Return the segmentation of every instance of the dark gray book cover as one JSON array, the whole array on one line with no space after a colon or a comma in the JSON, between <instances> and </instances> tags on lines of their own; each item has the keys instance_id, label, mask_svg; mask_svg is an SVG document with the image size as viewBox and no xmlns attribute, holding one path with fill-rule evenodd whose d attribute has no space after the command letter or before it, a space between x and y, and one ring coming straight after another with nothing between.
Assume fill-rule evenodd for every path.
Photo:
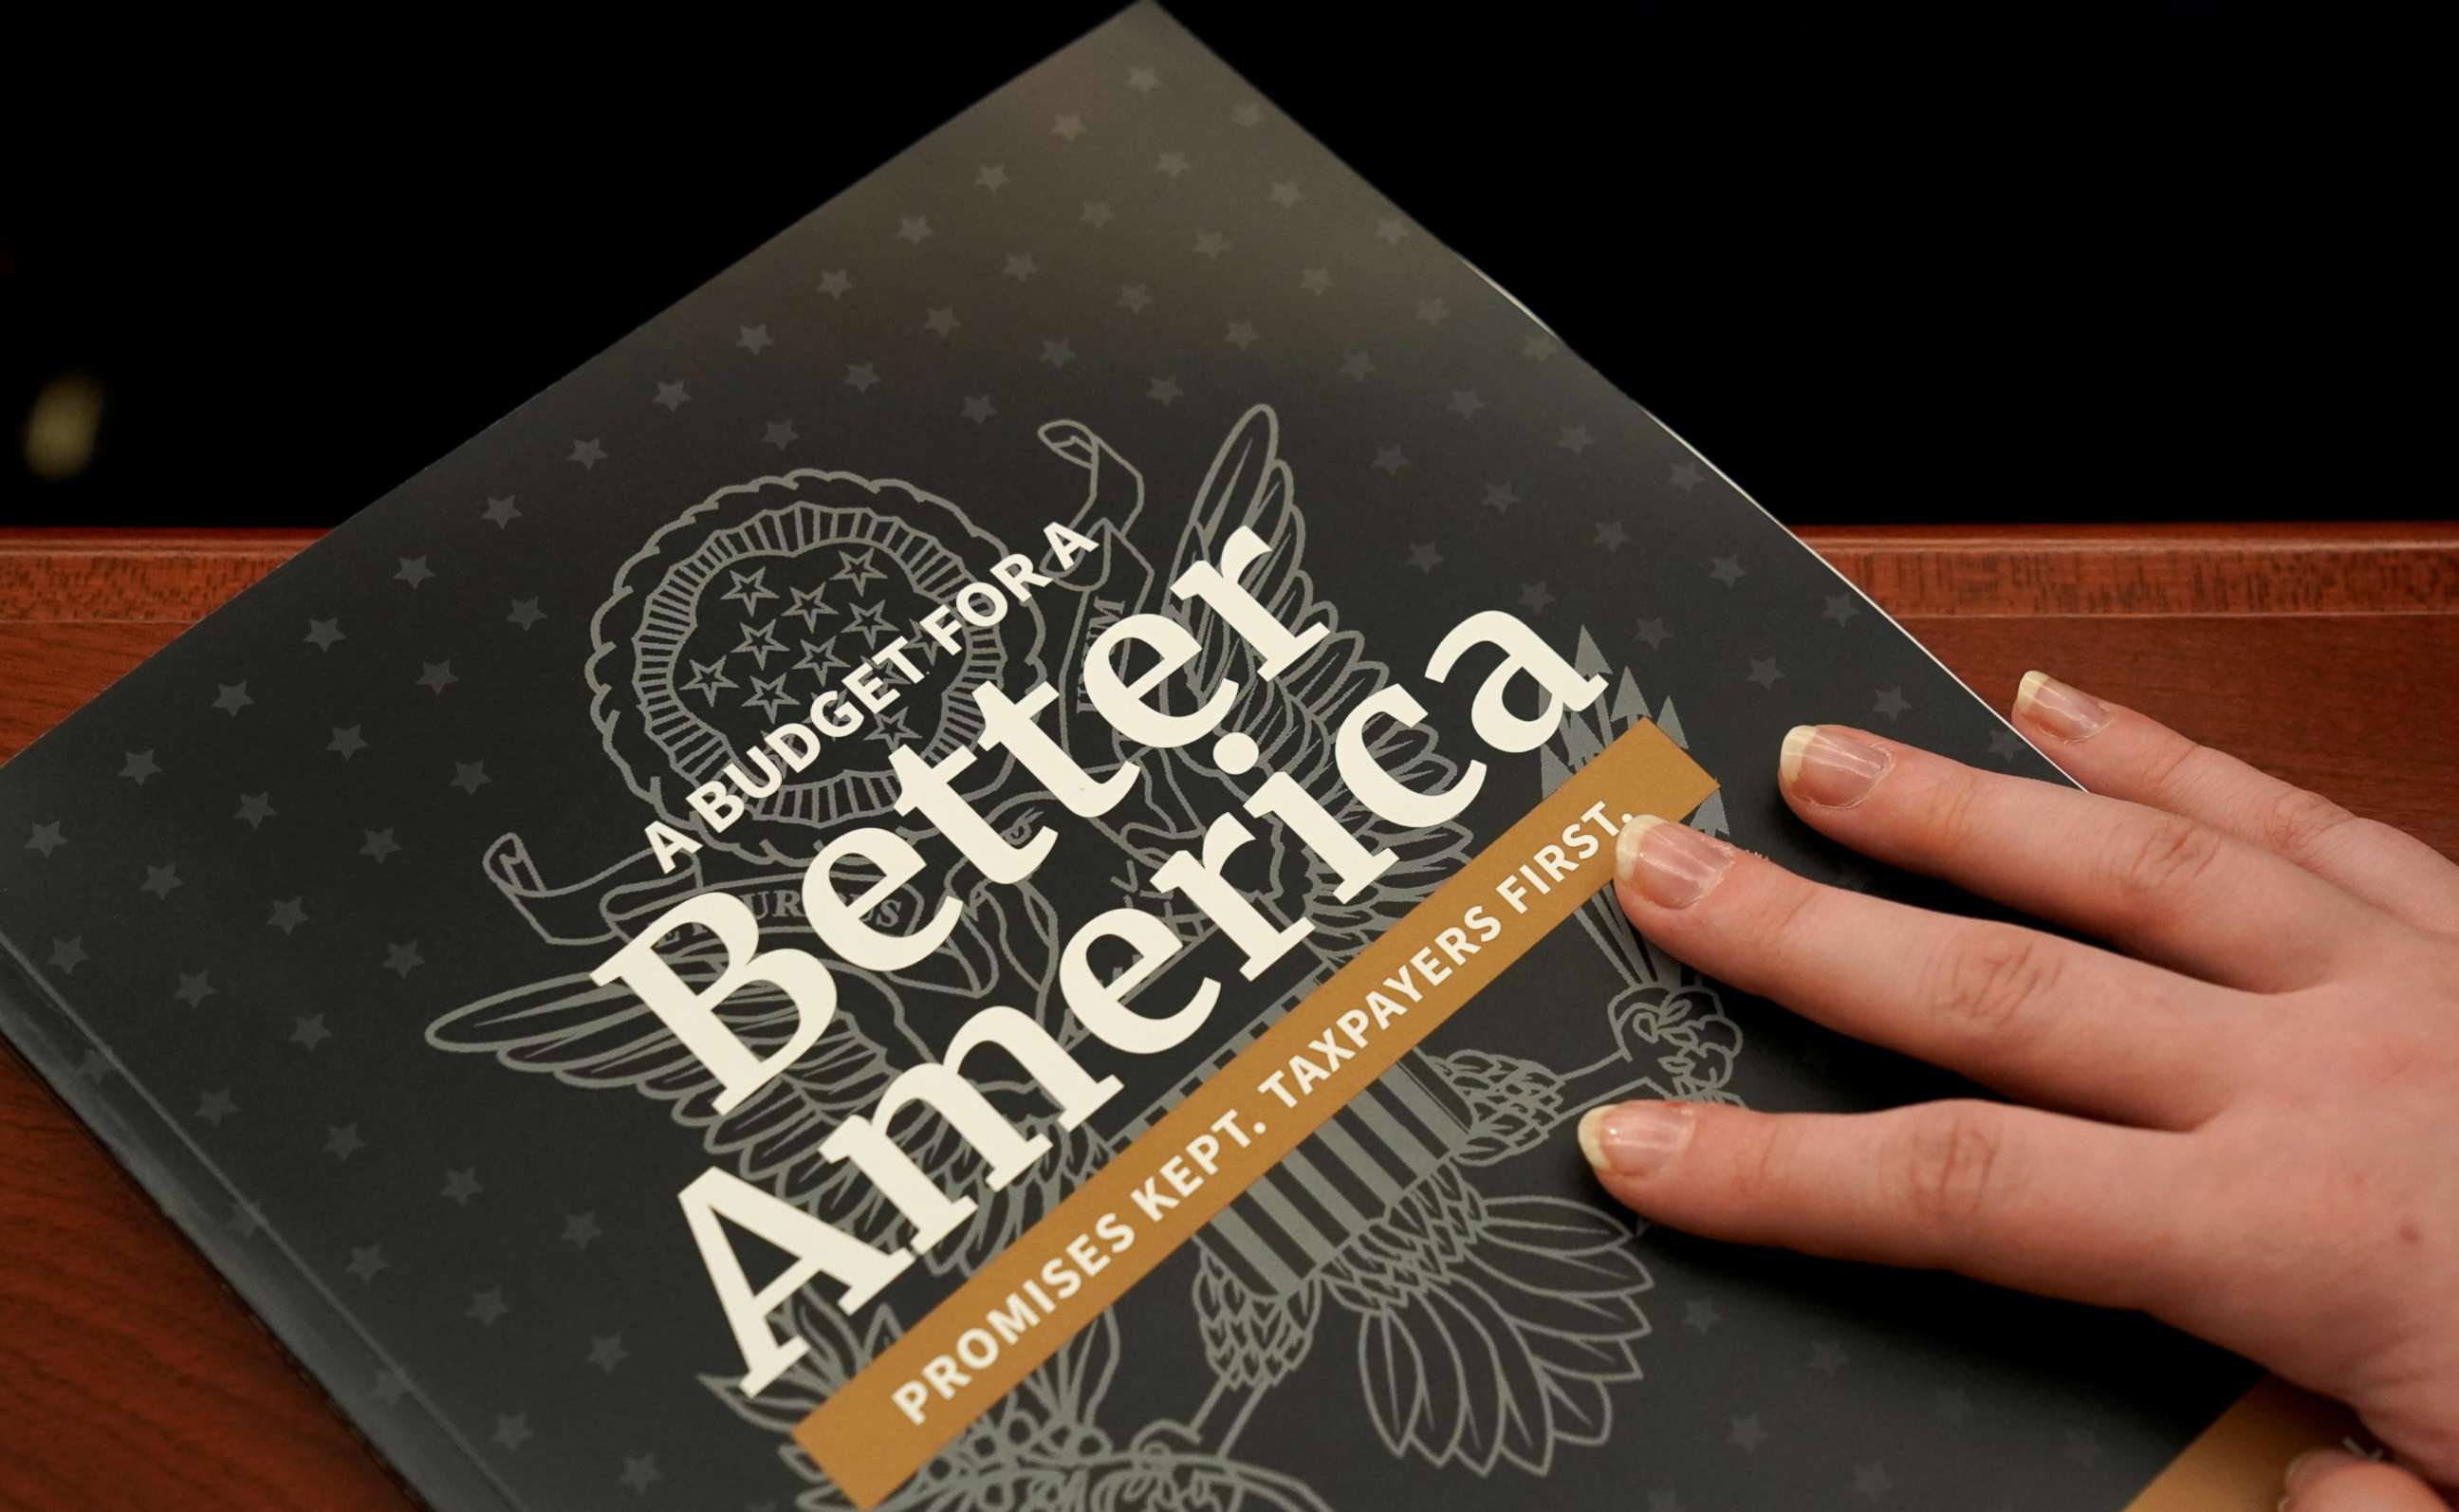
<instances>
[{"instance_id":1,"label":"dark gray book cover","mask_svg":"<svg viewBox=\"0 0 2459 1512\"><path fill-rule=\"evenodd\" d=\"M2061 780L2005 723L1713 468L1152 8L1125 13L1001 90L401 488L162 652L2 772L0 1026L425 1497L443 1508L848 1506L794 1428L1093 1173L1620 735L1650 723L1721 784L1690 820L1819 879L1972 908L1835 850L1791 819L1776 793L1775 750L1796 723L1853 721L1977 764ZM893 1507L2107 1508L2118 1510L2252 1379L2250 1368L2145 1321L1908 1275L1725 1248L1639 1225L1597 1193L1572 1140L1578 1113L1609 1097L1721 1098L1770 1108L1860 1109L1937 1094L1946 1080L1696 976L1634 935L1600 896L1333 1114L1322 1129L886 1495ZM785 1209L884 1254L915 1237L909 1212L829 1142L993 1007L1010 1009L1124 1088L1079 1120L1020 1071L982 1081L982 1103L1036 1147L1014 1171L930 1109L889 1127L912 1170L974 1206L853 1307L844 1266L760 1297L767 1346L746 1341L695 1221L721 1234L754 1292L809 1256ZM1219 998L1184 1043L1124 1055L1070 1012L1069 947L1089 920L1145 913L1175 941L1168 1001L1208 979ZM1484 742L1475 675L1429 676L1444 638L1481 615L1507 616L1600 692L1520 750ZM1203 742L1139 744L1107 718L1090 648L1122 623L1156 614L1190 624L1190 655L1124 681L1182 719L1236 682ZM887 830L914 848L914 874L836 873L884 939L945 927L927 956L864 963L819 936L805 878L821 847ZM1221 921L1163 874L1234 811L1252 841L1223 872L1264 918L1311 931L1251 976ZM754 1075L683 1035L607 963L690 899L725 900L644 944L690 992L734 987L715 1019ZM1178 585L1246 528L1267 550L1235 579L1283 626L1326 630L1285 667ZM1024 702L1090 782L1136 768L1100 809L987 734L983 690ZM790 991L725 974L749 956L712 916L823 964L834 1011L804 1046ZM1410 828L1343 782L1358 704L1422 708L1369 726L1373 762L1410 790L1476 796ZM1251 800L1276 772L1388 858L1362 881ZM930 766L991 836L963 847L910 797ZM976 857L1057 836L1027 875L992 877ZM1556 312L1566 325L1647 319L1648 292L1624 309ZM1082 969L1116 986L1117 939ZM1917 435L1870 442L1918 467Z\"/></svg>"}]
</instances>

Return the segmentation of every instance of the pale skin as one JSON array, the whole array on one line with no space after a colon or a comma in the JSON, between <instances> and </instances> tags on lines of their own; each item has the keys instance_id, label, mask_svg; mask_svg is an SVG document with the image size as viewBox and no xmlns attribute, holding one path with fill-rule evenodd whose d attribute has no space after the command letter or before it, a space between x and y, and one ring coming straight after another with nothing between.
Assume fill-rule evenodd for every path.
<instances>
[{"instance_id":1,"label":"pale skin","mask_svg":"<svg viewBox=\"0 0 2459 1512\"><path fill-rule=\"evenodd\" d=\"M2428 1512L2459 1484L2459 868L2413 837L2346 811L2128 710L2034 674L2018 696L2013 722L2088 791L1982 770L1844 725L1795 730L1779 758L1779 786L1796 814L1830 838L1884 862L1944 879L2102 943L2086 944L2028 928L1952 917L1817 884L1679 825L1641 822L1621 837L1616 892L1640 931L1702 971L1850 1035L1947 1066L2002 1095L1840 1117L1662 1102L1615 1103L1583 1120L1581 1141L1609 1193L1655 1221L1715 1238L1923 1268L2160 1317L2354 1408L2397 1464L2323 1452L2293 1466L2282 1505L2300 1512Z\"/></svg>"}]
</instances>

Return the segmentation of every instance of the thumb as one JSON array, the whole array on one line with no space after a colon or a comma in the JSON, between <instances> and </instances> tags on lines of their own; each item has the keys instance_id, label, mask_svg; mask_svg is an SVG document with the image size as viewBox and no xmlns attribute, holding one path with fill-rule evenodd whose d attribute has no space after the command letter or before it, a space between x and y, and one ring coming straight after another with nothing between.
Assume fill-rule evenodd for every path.
<instances>
[{"instance_id":1,"label":"thumb","mask_svg":"<svg viewBox=\"0 0 2459 1512\"><path fill-rule=\"evenodd\" d=\"M2317 1450L2302 1456L2290 1464L2285 1475L2285 1495L2280 1504L2283 1512L2448 1512L2446 1504L2423 1480L2396 1466L2338 1450Z\"/></svg>"}]
</instances>

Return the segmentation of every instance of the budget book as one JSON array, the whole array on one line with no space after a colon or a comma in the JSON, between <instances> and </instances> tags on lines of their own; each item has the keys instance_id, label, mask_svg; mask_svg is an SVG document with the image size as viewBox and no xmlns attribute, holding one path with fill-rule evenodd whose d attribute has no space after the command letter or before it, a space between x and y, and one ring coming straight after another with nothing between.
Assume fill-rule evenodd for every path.
<instances>
[{"instance_id":1,"label":"budget book","mask_svg":"<svg viewBox=\"0 0 2459 1512\"><path fill-rule=\"evenodd\" d=\"M421 1497L440 1508L2126 1508L2253 1384L2248 1365L2152 1323L1966 1284L1711 1244L1639 1224L1597 1191L1572 1133L1584 1109L1629 1097L1854 1110L1938 1095L1950 1082L1697 976L1629 929L1604 890L1618 831L1648 813L1684 821L1822 880L1965 910L1972 902L1852 859L1789 817L1775 755L1791 725L1850 720L1986 767L2064 780L1930 657L1716 471L1153 8L1127 11L991 96L368 509L191 631L0 771L0 1027ZM1562 321L1645 320L1646 303ZM1917 467L1917 437L1871 438Z\"/></svg>"}]
</instances>

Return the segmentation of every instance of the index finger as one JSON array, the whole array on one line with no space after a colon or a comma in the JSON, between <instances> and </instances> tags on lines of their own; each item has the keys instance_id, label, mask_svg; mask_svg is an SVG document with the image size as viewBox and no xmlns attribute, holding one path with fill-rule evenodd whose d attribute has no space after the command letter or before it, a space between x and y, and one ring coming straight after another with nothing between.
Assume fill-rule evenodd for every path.
<instances>
[{"instance_id":1,"label":"index finger","mask_svg":"<svg viewBox=\"0 0 2459 1512\"><path fill-rule=\"evenodd\" d=\"M2194 1191L2188 1136L2120 1128L2031 1109L1969 1101L1928 1103L1866 1114L1772 1114L1715 1104L1633 1102L1589 1111L1579 1125L1580 1144L1608 1191L1643 1215L1707 1237L1782 1247L1827 1257L1953 1270L1978 1279L2104 1306L2157 1310L2181 1287L2196 1284L2175 1257L2191 1250L2175 1243Z\"/></svg>"}]
</instances>

